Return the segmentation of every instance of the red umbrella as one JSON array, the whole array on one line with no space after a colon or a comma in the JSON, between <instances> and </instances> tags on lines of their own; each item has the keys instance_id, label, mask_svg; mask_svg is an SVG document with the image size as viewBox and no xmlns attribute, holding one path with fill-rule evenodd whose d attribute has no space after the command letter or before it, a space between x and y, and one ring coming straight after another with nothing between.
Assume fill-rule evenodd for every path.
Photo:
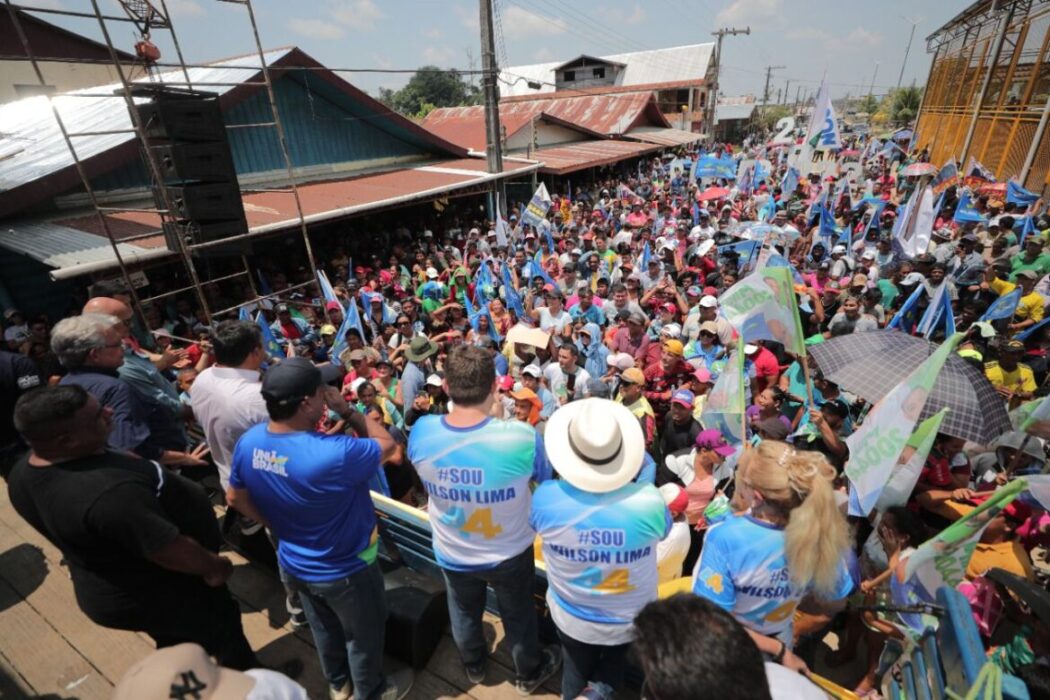
<instances>
[{"instance_id":1,"label":"red umbrella","mask_svg":"<svg viewBox=\"0 0 1050 700\"><path fill-rule=\"evenodd\" d=\"M729 189L722 187L710 187L697 195L697 200L701 202L720 199L728 196L730 193Z\"/></svg>"}]
</instances>

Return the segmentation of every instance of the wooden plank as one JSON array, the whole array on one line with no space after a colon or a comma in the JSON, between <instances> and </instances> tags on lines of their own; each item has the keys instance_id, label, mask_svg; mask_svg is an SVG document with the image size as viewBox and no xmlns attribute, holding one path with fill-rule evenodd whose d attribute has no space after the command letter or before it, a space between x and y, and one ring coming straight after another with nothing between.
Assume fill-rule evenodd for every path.
<instances>
[{"instance_id":1,"label":"wooden plank","mask_svg":"<svg viewBox=\"0 0 1050 700\"><path fill-rule=\"evenodd\" d=\"M410 700L424 700L445 699L466 700L474 697L461 691L434 673L424 669L416 671L413 686L406 698Z\"/></svg>"},{"instance_id":2,"label":"wooden plank","mask_svg":"<svg viewBox=\"0 0 1050 700\"><path fill-rule=\"evenodd\" d=\"M513 684L515 672L490 658L487 669L486 678L483 683L474 685L467 678L452 637L445 635L426 668L432 672L439 675L451 684L478 700L502 700L518 696ZM556 692L550 692L543 688L529 697L556 700L560 695Z\"/></svg>"},{"instance_id":3,"label":"wooden plank","mask_svg":"<svg viewBox=\"0 0 1050 700\"><path fill-rule=\"evenodd\" d=\"M50 566L31 545L24 543L6 525L0 524L0 550L4 562L0 569L0 575L26 603L43 618L112 683L117 683L131 664L153 650L153 644L133 632L104 628L92 622L79 608L76 602L72 583L64 569L56 571L53 565L40 576L39 568Z\"/></svg>"},{"instance_id":4,"label":"wooden plank","mask_svg":"<svg viewBox=\"0 0 1050 700\"><path fill-rule=\"evenodd\" d=\"M23 601L20 595L4 581L0 581L0 629L5 630L0 637L0 652L37 695L52 693L64 698L71 695L82 700L107 699L112 693L112 684L35 611Z\"/></svg>"}]
</instances>

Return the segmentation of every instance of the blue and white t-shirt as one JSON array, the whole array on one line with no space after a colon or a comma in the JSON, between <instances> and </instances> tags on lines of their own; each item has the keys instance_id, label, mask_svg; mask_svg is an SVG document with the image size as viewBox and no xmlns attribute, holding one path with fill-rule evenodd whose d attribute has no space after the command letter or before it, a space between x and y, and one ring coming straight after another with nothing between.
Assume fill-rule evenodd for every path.
<instances>
[{"instance_id":1,"label":"blue and white t-shirt","mask_svg":"<svg viewBox=\"0 0 1050 700\"><path fill-rule=\"evenodd\" d=\"M230 485L236 489L246 489L279 541L277 552L279 563L284 570L303 581L322 582L343 578L374 563L377 551L376 517L367 484L380 468L380 448L376 440L310 432L272 433L266 422L248 429L237 442L231 464Z\"/></svg>"},{"instance_id":2,"label":"blue and white t-shirt","mask_svg":"<svg viewBox=\"0 0 1050 700\"><path fill-rule=\"evenodd\" d=\"M408 456L420 477L429 497L429 510L436 561L444 568L461 571L489 569L533 546L534 533L528 522L531 501L530 480L543 481L551 477L551 469L538 434L531 426L523 422L488 419L467 429L449 426L445 416L425 416L415 423L408 442Z\"/></svg>"},{"instance_id":3,"label":"blue and white t-shirt","mask_svg":"<svg viewBox=\"0 0 1050 700\"><path fill-rule=\"evenodd\" d=\"M693 576L693 592L710 600L729 612L745 627L760 634L777 638L789 646L792 642L792 624L795 608L809 590L796 588L791 582L785 552L783 529L746 515L727 518L708 530ZM849 595L854 585L845 558L841 565L834 600L843 599Z\"/></svg>"},{"instance_id":4,"label":"blue and white t-shirt","mask_svg":"<svg viewBox=\"0 0 1050 700\"><path fill-rule=\"evenodd\" d=\"M643 606L658 596L657 543L668 535L672 523L670 514L659 492L652 484L630 483L611 493L597 494L584 492L563 481L549 481L537 488L533 496L531 523L542 539L549 586L547 597L553 620L562 632L581 642L610 646L630 642L633 620Z\"/></svg>"}]
</instances>

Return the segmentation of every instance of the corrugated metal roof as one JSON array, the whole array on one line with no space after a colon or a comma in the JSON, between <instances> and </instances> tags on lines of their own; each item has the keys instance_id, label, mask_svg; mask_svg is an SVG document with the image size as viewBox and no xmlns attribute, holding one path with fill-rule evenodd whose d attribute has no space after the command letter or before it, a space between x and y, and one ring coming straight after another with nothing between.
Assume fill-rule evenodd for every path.
<instances>
[{"instance_id":1,"label":"corrugated metal roof","mask_svg":"<svg viewBox=\"0 0 1050 700\"><path fill-rule=\"evenodd\" d=\"M0 192L10 190L74 165L72 158L45 96L35 96L0 105ZM75 91L51 98L63 121L73 133L130 130L124 133L79 137L73 139L78 157L82 161L136 139L123 97L119 95L108 95L121 87L118 83ZM259 67L259 58L255 54L217 62L213 67L188 69L191 83L223 83L238 84L255 80L259 73L244 69L250 67ZM264 54L268 66L291 52L292 48L270 50ZM160 82L185 81L184 74L180 70L161 73ZM225 87L206 87L201 89L222 95L234 89L236 85Z\"/></svg>"},{"instance_id":2,"label":"corrugated metal roof","mask_svg":"<svg viewBox=\"0 0 1050 700\"><path fill-rule=\"evenodd\" d=\"M539 168L539 163L507 159L502 175L487 174L485 161L480 157L436 162L421 166L349 179L310 183L299 186L300 199L307 223L314 223L441 196L446 193L471 187L496 179L525 174ZM58 269L51 274L59 278L118 265L97 216L89 215L44 222L5 222L4 228L9 230L0 235L0 246L30 256ZM249 232L260 235L299 226L294 198L289 194L270 192L255 192L243 197ZM161 221L156 214L144 212L107 213L107 221L117 237L159 230ZM172 254L165 247L161 236L137 240L134 245L121 243L121 253L127 248L130 262ZM76 269L89 264L89 269Z\"/></svg>"},{"instance_id":3,"label":"corrugated metal roof","mask_svg":"<svg viewBox=\"0 0 1050 700\"><path fill-rule=\"evenodd\" d=\"M603 60L625 64L626 68L619 73L615 85L627 86L686 81L703 82L713 51L713 42L675 47L602 56ZM568 62L564 60L503 68L500 75L500 91L503 96L536 95L555 90L555 69ZM540 90L534 90L527 85L527 81L539 82L543 85Z\"/></svg>"},{"instance_id":4,"label":"corrugated metal roof","mask_svg":"<svg viewBox=\"0 0 1050 700\"><path fill-rule=\"evenodd\" d=\"M500 103L500 119L508 138L529 124L532 118L543 115L605 135L618 136L639 125L666 127L669 125L657 108L654 95L649 91L622 95L600 95L553 99L548 98ZM446 140L480 151L485 149L484 107L480 106L436 108L424 119L423 126Z\"/></svg>"},{"instance_id":5,"label":"corrugated metal roof","mask_svg":"<svg viewBox=\"0 0 1050 700\"><path fill-rule=\"evenodd\" d=\"M717 123L722 121L733 120L749 119L758 106L758 103L747 103L743 104L717 104L715 110L715 122Z\"/></svg>"},{"instance_id":6,"label":"corrugated metal roof","mask_svg":"<svg viewBox=\"0 0 1050 700\"><path fill-rule=\"evenodd\" d=\"M703 138L702 134L674 128L638 127L624 135L628 138L664 146L679 146L693 143Z\"/></svg>"},{"instance_id":7,"label":"corrugated metal roof","mask_svg":"<svg viewBox=\"0 0 1050 700\"><path fill-rule=\"evenodd\" d=\"M539 172L556 175L563 175L587 168L605 165L659 150L661 146L649 143L611 140L601 140L541 149L534 152L533 157L544 163Z\"/></svg>"},{"instance_id":8,"label":"corrugated metal roof","mask_svg":"<svg viewBox=\"0 0 1050 700\"><path fill-rule=\"evenodd\" d=\"M117 263L111 246L107 239L57 222L41 221L6 222L0 233L0 246L28 256L53 268L64 268L85 265L106 260ZM134 263L169 254L166 248L151 248L119 242L118 247L125 262Z\"/></svg>"}]
</instances>

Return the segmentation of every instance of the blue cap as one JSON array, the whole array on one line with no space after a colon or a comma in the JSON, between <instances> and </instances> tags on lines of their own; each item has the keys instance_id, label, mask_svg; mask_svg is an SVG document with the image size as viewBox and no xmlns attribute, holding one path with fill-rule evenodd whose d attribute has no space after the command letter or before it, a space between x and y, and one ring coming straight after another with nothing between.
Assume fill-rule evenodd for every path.
<instances>
[{"instance_id":1,"label":"blue cap","mask_svg":"<svg viewBox=\"0 0 1050 700\"><path fill-rule=\"evenodd\" d=\"M673 393L671 400L672 403L679 403L689 408L693 408L694 398L694 394L690 391L686 389L680 389Z\"/></svg>"}]
</instances>

